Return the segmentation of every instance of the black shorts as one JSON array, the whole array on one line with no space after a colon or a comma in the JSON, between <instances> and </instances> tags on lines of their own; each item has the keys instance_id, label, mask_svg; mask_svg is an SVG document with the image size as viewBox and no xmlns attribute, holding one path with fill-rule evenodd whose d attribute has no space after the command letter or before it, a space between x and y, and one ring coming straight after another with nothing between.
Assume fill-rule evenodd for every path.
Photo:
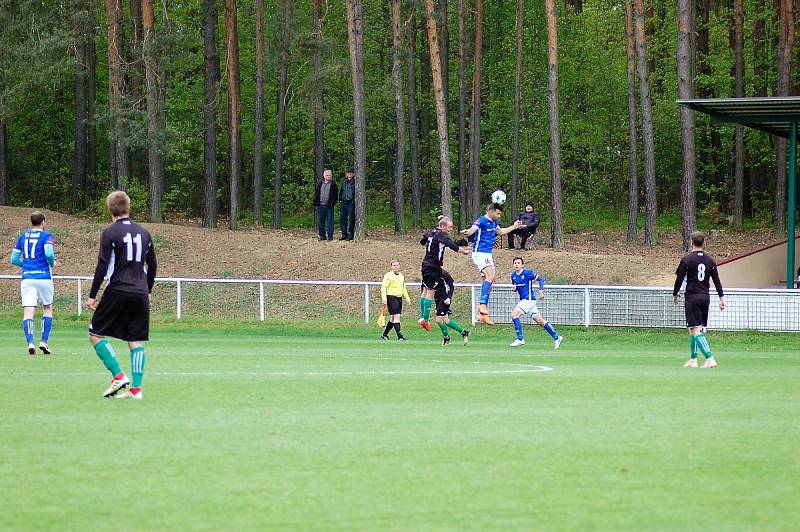
<instances>
[{"instance_id":1,"label":"black shorts","mask_svg":"<svg viewBox=\"0 0 800 532\"><path fill-rule=\"evenodd\" d=\"M94 336L108 336L130 342L141 342L149 340L149 302L148 295L124 292L107 288L104 292L90 323L89 328L89 333Z\"/></svg>"},{"instance_id":2,"label":"black shorts","mask_svg":"<svg viewBox=\"0 0 800 532\"><path fill-rule=\"evenodd\" d=\"M685 299L685 310L686 322L688 327L703 327L707 326L710 302L710 298L708 295L698 294L696 295L692 295Z\"/></svg>"},{"instance_id":3,"label":"black shorts","mask_svg":"<svg viewBox=\"0 0 800 532\"><path fill-rule=\"evenodd\" d=\"M443 299L437 299L436 302L436 317L443 317L447 316L451 314L450 303L445 303Z\"/></svg>"},{"instance_id":4,"label":"black shorts","mask_svg":"<svg viewBox=\"0 0 800 532\"><path fill-rule=\"evenodd\" d=\"M401 314L403 301L402 297L387 295L387 306L388 314L391 315Z\"/></svg>"},{"instance_id":5,"label":"black shorts","mask_svg":"<svg viewBox=\"0 0 800 532\"><path fill-rule=\"evenodd\" d=\"M423 286L431 290L435 290L442 282L442 271L441 267L424 264L422 266L422 282Z\"/></svg>"}]
</instances>

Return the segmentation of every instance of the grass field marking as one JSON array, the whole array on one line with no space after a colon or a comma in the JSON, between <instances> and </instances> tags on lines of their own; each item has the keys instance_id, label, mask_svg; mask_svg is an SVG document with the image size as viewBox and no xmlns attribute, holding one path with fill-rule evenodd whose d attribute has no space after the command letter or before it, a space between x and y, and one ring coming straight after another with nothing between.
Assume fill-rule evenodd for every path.
<instances>
[{"instance_id":1,"label":"grass field marking","mask_svg":"<svg viewBox=\"0 0 800 532\"><path fill-rule=\"evenodd\" d=\"M175 372L169 371L159 371L147 372L151 375L168 376L214 377L219 376L285 376L289 377L308 376L376 376L451 375L492 375L552 372L553 368L546 366L532 366L523 364L503 363L498 362L498 364L522 366L518 369L454 370L435 371L431 370L395 370L373 371L179 371ZM101 375L102 371L96 372L0 372L0 376L92 376Z\"/></svg>"}]
</instances>

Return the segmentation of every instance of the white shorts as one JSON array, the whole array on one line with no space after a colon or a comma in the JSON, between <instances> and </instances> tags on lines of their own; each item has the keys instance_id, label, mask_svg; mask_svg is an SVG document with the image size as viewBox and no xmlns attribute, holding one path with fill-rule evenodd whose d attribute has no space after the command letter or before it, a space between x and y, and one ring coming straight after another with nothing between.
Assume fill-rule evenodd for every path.
<instances>
[{"instance_id":1,"label":"white shorts","mask_svg":"<svg viewBox=\"0 0 800 532\"><path fill-rule=\"evenodd\" d=\"M54 286L52 279L23 279L20 286L21 291L22 307L36 307L40 301L42 305L48 306L53 304Z\"/></svg>"},{"instance_id":2,"label":"white shorts","mask_svg":"<svg viewBox=\"0 0 800 532\"><path fill-rule=\"evenodd\" d=\"M518 309L527 315L534 316L540 313L536 300L531 300L525 299L519 301L515 307L515 309Z\"/></svg>"},{"instance_id":3,"label":"white shorts","mask_svg":"<svg viewBox=\"0 0 800 532\"><path fill-rule=\"evenodd\" d=\"M471 255L473 262L478 268L482 272L486 268L490 266L495 267L492 253L478 252L473 252Z\"/></svg>"}]
</instances>

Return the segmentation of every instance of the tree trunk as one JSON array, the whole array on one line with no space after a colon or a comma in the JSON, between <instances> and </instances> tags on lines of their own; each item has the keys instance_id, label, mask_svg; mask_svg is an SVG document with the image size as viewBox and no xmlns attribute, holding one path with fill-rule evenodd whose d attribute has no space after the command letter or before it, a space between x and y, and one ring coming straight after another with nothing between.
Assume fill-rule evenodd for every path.
<instances>
[{"instance_id":1,"label":"tree trunk","mask_svg":"<svg viewBox=\"0 0 800 532\"><path fill-rule=\"evenodd\" d=\"M422 183L422 209L426 212L432 208L433 196L431 151L430 135L431 131L431 110L430 105L431 83L431 67L428 43L425 38L426 34L424 9L420 7L420 14L419 21L421 34L420 51L420 94L419 103L420 107L419 118L420 158L420 167Z\"/></svg>"},{"instance_id":2,"label":"tree trunk","mask_svg":"<svg viewBox=\"0 0 800 532\"><path fill-rule=\"evenodd\" d=\"M404 230L404 173L405 131L405 112L403 100L402 63L403 46L401 0L392 0L391 6L392 14L393 46L392 78L394 93L396 124L396 146L394 176L395 187L394 202L395 234L402 234Z\"/></svg>"},{"instance_id":3,"label":"tree trunk","mask_svg":"<svg viewBox=\"0 0 800 532\"><path fill-rule=\"evenodd\" d=\"M681 185L682 242L684 252L690 250L690 236L696 225L695 214L695 122L694 111L684 106L680 106L682 152L683 158L683 169ZM693 84L692 60L693 56L692 43L693 0L678 0L677 70L678 82L678 96L682 99L691 99L694 93Z\"/></svg>"},{"instance_id":4,"label":"tree trunk","mask_svg":"<svg viewBox=\"0 0 800 532\"><path fill-rule=\"evenodd\" d=\"M0 205L7 205L7 192L9 175L7 161L7 139L6 124L2 114L0 114ZM2 75L2 71L0 71L0 109L3 109L4 89Z\"/></svg>"},{"instance_id":5,"label":"tree trunk","mask_svg":"<svg viewBox=\"0 0 800 532\"><path fill-rule=\"evenodd\" d=\"M263 222L263 155L264 133L264 13L264 0L255 0L256 15L256 78L254 152L253 181L253 203L254 223L255 227L261 227Z\"/></svg>"},{"instance_id":6,"label":"tree trunk","mask_svg":"<svg viewBox=\"0 0 800 532\"><path fill-rule=\"evenodd\" d=\"M289 58L290 24L293 8L293 0L281 0L279 6L281 21L281 30L279 50L279 69L277 93L277 121L276 142L275 175L273 228L281 228L281 200L283 173L283 157L285 130L286 102L288 90L288 83L287 79Z\"/></svg>"},{"instance_id":7,"label":"tree trunk","mask_svg":"<svg viewBox=\"0 0 800 532\"><path fill-rule=\"evenodd\" d=\"M466 15L465 0L458 0L458 51L459 57L458 80L458 115L457 119L458 137L458 169L459 191L459 212L458 229L462 229L462 218L465 218L468 211L467 207L466 144L466 48Z\"/></svg>"},{"instance_id":8,"label":"tree trunk","mask_svg":"<svg viewBox=\"0 0 800 532\"><path fill-rule=\"evenodd\" d=\"M130 0L130 9L132 32L130 36L132 53L130 59L130 63L126 65L126 69L129 74L130 92L131 100L136 108L141 108L138 104L142 98L142 60L140 53L142 49L143 37L143 0Z\"/></svg>"},{"instance_id":9,"label":"tree trunk","mask_svg":"<svg viewBox=\"0 0 800 532\"><path fill-rule=\"evenodd\" d=\"M411 181L412 207L412 227L417 230L420 226L421 208L421 197L419 167L419 160L416 93L416 59L415 48L416 32L415 9L412 5L406 24L408 49L407 55L408 99L409 129L409 146Z\"/></svg>"},{"instance_id":10,"label":"tree trunk","mask_svg":"<svg viewBox=\"0 0 800 532\"><path fill-rule=\"evenodd\" d=\"M314 143L315 169L314 182L321 180L324 170L324 124L323 120L324 106L324 94L321 81L314 84ZM314 52L314 71L315 79L319 80L322 73L322 50L323 38L321 0L313 0L314 29L316 41L316 46Z\"/></svg>"},{"instance_id":11,"label":"tree trunk","mask_svg":"<svg viewBox=\"0 0 800 532\"><path fill-rule=\"evenodd\" d=\"M204 120L204 210L202 226L209 228L216 227L217 219L217 184L216 169L217 147L216 94L217 85L220 78L219 65L216 47L216 27L218 15L215 0L203 0L204 73L204 102L203 106Z\"/></svg>"},{"instance_id":12,"label":"tree trunk","mask_svg":"<svg viewBox=\"0 0 800 532\"><path fill-rule=\"evenodd\" d=\"M439 141L441 202L442 214L452 220L451 185L451 180L448 127L446 103L443 88L443 73L441 68L442 62L440 55L440 44L438 36L436 16L433 0L425 0L428 41L436 107L438 137Z\"/></svg>"},{"instance_id":13,"label":"tree trunk","mask_svg":"<svg viewBox=\"0 0 800 532\"><path fill-rule=\"evenodd\" d=\"M366 128L364 82L364 46L363 5L362 0L346 0L346 5L348 29L348 41L350 53L353 91L354 150L355 160L355 239L359 241L365 239L366 204L365 189L366 143Z\"/></svg>"},{"instance_id":14,"label":"tree trunk","mask_svg":"<svg viewBox=\"0 0 800 532\"><path fill-rule=\"evenodd\" d=\"M240 77L238 39L237 11L236 0L225 0L225 17L227 56L228 97L229 111L229 167L230 176L229 229L234 230L238 227L239 202L239 190L241 169L240 120Z\"/></svg>"},{"instance_id":15,"label":"tree trunk","mask_svg":"<svg viewBox=\"0 0 800 532\"><path fill-rule=\"evenodd\" d=\"M481 192L480 183L480 126L481 104L481 63L483 47L483 26L484 4L483 0L475 0L475 25L472 94L472 105L470 121L470 178L471 182L470 191L470 203L469 216L473 219L480 214L480 196Z\"/></svg>"},{"instance_id":16,"label":"tree trunk","mask_svg":"<svg viewBox=\"0 0 800 532\"><path fill-rule=\"evenodd\" d=\"M108 35L109 100L112 141L115 153L112 162L116 168L112 175L112 188L126 190L130 174L130 168L127 144L125 136L124 99L124 92L123 61L124 57L123 46L123 35L121 23L121 17L120 0L104 0L107 17Z\"/></svg>"},{"instance_id":17,"label":"tree trunk","mask_svg":"<svg viewBox=\"0 0 800 532\"><path fill-rule=\"evenodd\" d=\"M778 50L776 96L788 96L791 88L791 63L795 30L792 0L780 0L780 36ZM776 141L776 178L774 202L773 230L776 237L783 236L786 230L786 212L787 140L779 136Z\"/></svg>"},{"instance_id":18,"label":"tree trunk","mask_svg":"<svg viewBox=\"0 0 800 532\"><path fill-rule=\"evenodd\" d=\"M524 0L517 0L516 28L516 53L515 76L514 115L512 146L512 168L511 191L511 207L512 213L516 214L518 209L519 159L521 100L521 76L523 57L523 41L524 19L525 11L524 4Z\"/></svg>"},{"instance_id":19,"label":"tree trunk","mask_svg":"<svg viewBox=\"0 0 800 532\"><path fill-rule=\"evenodd\" d=\"M87 134L86 127L87 123L86 66L87 58L86 54L87 24L84 12L79 12L76 22L74 47L76 56L75 71L75 118L73 143L74 149L72 171L72 195L73 207L79 210L84 208L84 195L86 190L87 168Z\"/></svg>"},{"instance_id":20,"label":"tree trunk","mask_svg":"<svg viewBox=\"0 0 800 532\"><path fill-rule=\"evenodd\" d=\"M85 0L85 7L87 15L86 50L86 97L87 103L86 108L87 130L87 174L93 178L97 175L96 105L96 58L95 29L96 21L94 0ZM86 189L83 190L84 199L86 199Z\"/></svg>"},{"instance_id":21,"label":"tree trunk","mask_svg":"<svg viewBox=\"0 0 800 532\"><path fill-rule=\"evenodd\" d=\"M640 92L640 105L642 113L642 126L644 150L645 173L645 206L646 212L644 241L645 245L651 246L655 245L655 228L657 208L654 147L654 134L653 130L646 43L644 37L644 11L643 0L635 0L635 29L637 60L637 69L639 74Z\"/></svg>"},{"instance_id":22,"label":"tree trunk","mask_svg":"<svg viewBox=\"0 0 800 532\"><path fill-rule=\"evenodd\" d=\"M159 142L160 111L156 75L156 61L153 44L154 32L154 21L153 0L142 0L142 13L144 30L143 43L143 60L145 67L146 102L148 122L147 129L147 144L150 202L149 220L159 224L162 220L161 204L163 195L164 179Z\"/></svg>"},{"instance_id":23,"label":"tree trunk","mask_svg":"<svg viewBox=\"0 0 800 532\"><path fill-rule=\"evenodd\" d=\"M734 180L735 184L734 205L734 226L737 231L741 231L743 226L744 172L744 151L743 126L737 124L735 130L735 161ZM735 33L734 37L735 71L735 96L739 98L744 97L744 20L743 0L734 0L735 6Z\"/></svg>"},{"instance_id":24,"label":"tree trunk","mask_svg":"<svg viewBox=\"0 0 800 532\"><path fill-rule=\"evenodd\" d=\"M545 0L548 40L548 103L550 119L550 157L551 179L552 213L551 238L551 246L555 249L562 249L564 245L563 239L561 193L560 160L560 138L558 92L558 73L557 22L555 4L554 0Z\"/></svg>"},{"instance_id":25,"label":"tree trunk","mask_svg":"<svg viewBox=\"0 0 800 532\"><path fill-rule=\"evenodd\" d=\"M449 115L449 40L448 17L448 4L447 0L438 0L438 9L439 13L438 24L442 79L442 89L444 96L446 115Z\"/></svg>"},{"instance_id":26,"label":"tree trunk","mask_svg":"<svg viewBox=\"0 0 800 532\"><path fill-rule=\"evenodd\" d=\"M637 227L639 207L638 202L639 195L638 172L638 139L637 116L635 84L635 55L632 0L625 0L626 18L627 81L627 95L629 130L629 148L630 154L629 165L628 202L628 215L627 242L634 242L637 237Z\"/></svg>"}]
</instances>

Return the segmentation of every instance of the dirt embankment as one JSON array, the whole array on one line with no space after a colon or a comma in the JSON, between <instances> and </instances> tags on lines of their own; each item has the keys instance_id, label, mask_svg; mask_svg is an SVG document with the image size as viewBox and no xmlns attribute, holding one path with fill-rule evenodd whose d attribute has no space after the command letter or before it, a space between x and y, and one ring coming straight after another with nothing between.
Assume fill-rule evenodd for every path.
<instances>
[{"instance_id":1,"label":"dirt embankment","mask_svg":"<svg viewBox=\"0 0 800 532\"><path fill-rule=\"evenodd\" d=\"M187 277L231 277L289 279L380 280L394 258L400 260L408 280L418 279L423 250L416 232L397 237L389 231L372 231L365 242L320 242L314 230L246 229L235 231L168 224L144 224L152 234L159 261L159 275ZM680 233L676 231L660 235L659 243L653 247L626 243L622 232L565 234L565 249L554 251L541 242L536 250L521 252L527 263L551 283L562 284L669 286L673 281L675 268L681 256ZM84 219L46 210L47 229L55 234L58 263L56 273L68 275L88 275L93 273L100 233L107 223ZM772 241L770 232L761 230L742 233L715 231L708 236L707 250L719 260ZM29 227L30 208L0 207L0 273L17 273L18 269L7 262L19 231ZM445 266L458 282L478 282L478 273L469 258L447 251ZM499 249L494 252L500 282L510 282L511 261L520 251ZM546 235L539 235L539 242L546 241Z\"/></svg>"}]
</instances>

